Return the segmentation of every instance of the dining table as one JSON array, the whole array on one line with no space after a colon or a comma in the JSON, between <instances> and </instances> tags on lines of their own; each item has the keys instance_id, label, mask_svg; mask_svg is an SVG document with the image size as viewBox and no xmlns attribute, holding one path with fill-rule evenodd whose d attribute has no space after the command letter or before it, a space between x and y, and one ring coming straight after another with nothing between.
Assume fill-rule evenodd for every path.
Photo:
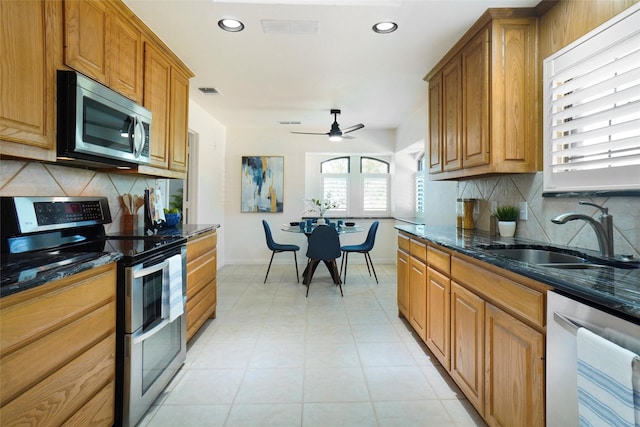
<instances>
[{"instance_id":1,"label":"dining table","mask_svg":"<svg viewBox=\"0 0 640 427\"><path fill-rule=\"evenodd\" d=\"M356 224L352 226L348 226L343 224L338 225L338 222L332 222L327 225L319 225L315 222L309 223L302 221L298 223L283 224L281 228L282 231L301 234L305 234L307 239L318 226L325 226L334 227L337 231L339 235L363 232L367 230L366 229ZM336 273L329 262L325 260L324 263L328 270L335 284L341 284L339 273ZM308 264L303 273L303 284L307 285L306 281L308 276ZM315 272L316 264L312 273L311 278ZM304 227L300 225L304 223Z\"/></svg>"}]
</instances>

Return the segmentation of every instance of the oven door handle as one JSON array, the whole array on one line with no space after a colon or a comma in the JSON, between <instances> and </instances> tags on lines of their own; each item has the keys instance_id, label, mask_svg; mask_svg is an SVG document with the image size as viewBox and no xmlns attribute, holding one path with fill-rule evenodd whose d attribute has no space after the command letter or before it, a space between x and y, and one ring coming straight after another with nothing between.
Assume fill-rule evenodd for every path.
<instances>
[{"instance_id":1,"label":"oven door handle","mask_svg":"<svg viewBox=\"0 0 640 427\"><path fill-rule=\"evenodd\" d=\"M136 279L147 276L161 270L165 269L168 265L168 260L166 260L161 263L154 265L150 267L139 270L134 272L133 277L135 279Z\"/></svg>"},{"instance_id":2,"label":"oven door handle","mask_svg":"<svg viewBox=\"0 0 640 427\"><path fill-rule=\"evenodd\" d=\"M148 339L154 335L159 332L165 327L171 323L168 319L164 318L160 323L150 330L136 337L133 337L132 342L135 345L140 343Z\"/></svg>"}]
</instances>

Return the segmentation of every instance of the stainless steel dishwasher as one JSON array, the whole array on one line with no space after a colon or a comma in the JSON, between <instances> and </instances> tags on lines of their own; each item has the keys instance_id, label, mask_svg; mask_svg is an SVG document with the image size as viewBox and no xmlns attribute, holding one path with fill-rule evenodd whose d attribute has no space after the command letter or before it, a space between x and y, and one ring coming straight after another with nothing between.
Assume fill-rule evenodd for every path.
<instances>
[{"instance_id":1,"label":"stainless steel dishwasher","mask_svg":"<svg viewBox=\"0 0 640 427\"><path fill-rule=\"evenodd\" d=\"M640 340L640 325L620 318L583 303L562 295L556 292L548 291L547 313L546 366L546 425L550 427L578 427L577 368L576 332L578 327L586 327L595 333L606 328L626 334Z\"/></svg>"}]
</instances>

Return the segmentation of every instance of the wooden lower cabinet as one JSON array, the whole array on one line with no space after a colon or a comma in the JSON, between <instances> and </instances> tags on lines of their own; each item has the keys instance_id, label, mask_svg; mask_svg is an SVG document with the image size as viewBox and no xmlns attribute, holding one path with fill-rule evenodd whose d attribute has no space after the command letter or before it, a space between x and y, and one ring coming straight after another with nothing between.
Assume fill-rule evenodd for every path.
<instances>
[{"instance_id":1,"label":"wooden lower cabinet","mask_svg":"<svg viewBox=\"0 0 640 427\"><path fill-rule=\"evenodd\" d=\"M426 307L427 303L426 296L427 272L426 264L412 256L410 259L409 278L409 321L418 335L425 341L426 323Z\"/></svg>"},{"instance_id":2,"label":"wooden lower cabinet","mask_svg":"<svg viewBox=\"0 0 640 427\"><path fill-rule=\"evenodd\" d=\"M450 370L450 278L428 266L427 271L426 299L427 303L426 316L426 326L425 341L427 346L440 362L445 369Z\"/></svg>"},{"instance_id":3,"label":"wooden lower cabinet","mask_svg":"<svg viewBox=\"0 0 640 427\"><path fill-rule=\"evenodd\" d=\"M451 287L451 362L450 375L458 385L478 412L484 416L484 361L485 309L484 300L452 280Z\"/></svg>"},{"instance_id":4,"label":"wooden lower cabinet","mask_svg":"<svg viewBox=\"0 0 640 427\"><path fill-rule=\"evenodd\" d=\"M67 425L110 426L114 424L116 293L116 262L87 271L0 299L0 417L3 426L29 425L34 426Z\"/></svg>"},{"instance_id":5,"label":"wooden lower cabinet","mask_svg":"<svg viewBox=\"0 0 640 427\"><path fill-rule=\"evenodd\" d=\"M485 357L486 368L485 389L485 418L490 426L545 426L544 381L544 335L491 304L486 303Z\"/></svg>"},{"instance_id":6,"label":"wooden lower cabinet","mask_svg":"<svg viewBox=\"0 0 640 427\"><path fill-rule=\"evenodd\" d=\"M207 320L215 318L216 314L217 294L217 234L215 230L195 237L187 242L187 300L186 309L187 331L187 340L191 339Z\"/></svg>"},{"instance_id":7,"label":"wooden lower cabinet","mask_svg":"<svg viewBox=\"0 0 640 427\"><path fill-rule=\"evenodd\" d=\"M408 319L409 317L409 276L410 254L401 250L397 250L397 297L399 314Z\"/></svg>"}]
</instances>

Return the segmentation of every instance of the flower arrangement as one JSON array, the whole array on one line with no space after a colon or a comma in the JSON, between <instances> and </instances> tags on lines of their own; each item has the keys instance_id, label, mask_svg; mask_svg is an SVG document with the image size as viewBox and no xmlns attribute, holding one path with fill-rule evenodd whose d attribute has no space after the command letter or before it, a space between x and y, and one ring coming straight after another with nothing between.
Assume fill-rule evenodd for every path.
<instances>
[{"instance_id":1,"label":"flower arrangement","mask_svg":"<svg viewBox=\"0 0 640 427\"><path fill-rule=\"evenodd\" d=\"M305 200L305 215L317 215L324 218L326 211L338 207L338 204L327 199L323 202L319 199L314 198Z\"/></svg>"}]
</instances>

